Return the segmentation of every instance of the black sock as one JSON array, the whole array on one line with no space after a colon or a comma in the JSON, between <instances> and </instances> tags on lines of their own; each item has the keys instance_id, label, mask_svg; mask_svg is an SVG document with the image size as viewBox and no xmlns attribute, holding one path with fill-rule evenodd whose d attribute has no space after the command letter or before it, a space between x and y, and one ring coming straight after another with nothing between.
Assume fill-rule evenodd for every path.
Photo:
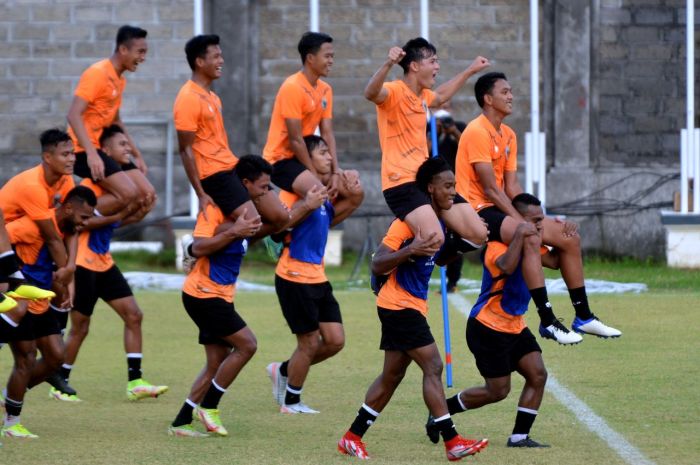
<instances>
[{"instance_id":1,"label":"black sock","mask_svg":"<svg viewBox=\"0 0 700 465\"><path fill-rule=\"evenodd\" d=\"M448 415L442 416L440 420L436 419L435 422L435 426L438 430L442 436L444 441L446 442L452 439L457 436L457 432L455 427L451 418L448 413Z\"/></svg>"},{"instance_id":2,"label":"black sock","mask_svg":"<svg viewBox=\"0 0 700 465\"><path fill-rule=\"evenodd\" d=\"M6 255L0 257L0 282L6 282L9 277L16 272L20 270L17 262L16 255L11 251Z\"/></svg>"},{"instance_id":3,"label":"black sock","mask_svg":"<svg viewBox=\"0 0 700 465\"><path fill-rule=\"evenodd\" d=\"M288 375L288 360L281 363L279 369L280 373L283 377L287 377Z\"/></svg>"},{"instance_id":4,"label":"black sock","mask_svg":"<svg viewBox=\"0 0 700 465\"><path fill-rule=\"evenodd\" d=\"M128 373L128 381L139 379L142 377L141 364L142 358L140 353L139 357L127 355Z\"/></svg>"},{"instance_id":5,"label":"black sock","mask_svg":"<svg viewBox=\"0 0 700 465\"><path fill-rule=\"evenodd\" d=\"M298 386L293 386L288 384L286 388L285 399L284 401L285 405L291 405L299 403L301 396L302 386L296 387Z\"/></svg>"},{"instance_id":6,"label":"black sock","mask_svg":"<svg viewBox=\"0 0 700 465\"><path fill-rule=\"evenodd\" d=\"M19 401L15 401L6 396L5 401L5 408L7 416L13 416L17 417L21 415L22 405L23 407L23 402Z\"/></svg>"},{"instance_id":7,"label":"black sock","mask_svg":"<svg viewBox=\"0 0 700 465\"><path fill-rule=\"evenodd\" d=\"M67 382L69 379L71 373L72 367L72 366L69 367L65 364L63 364L60 369L60 376Z\"/></svg>"},{"instance_id":8,"label":"black sock","mask_svg":"<svg viewBox=\"0 0 700 465\"><path fill-rule=\"evenodd\" d=\"M459 393L452 397L447 399L448 412L452 415L458 413L464 412L466 410L460 402L459 397Z\"/></svg>"},{"instance_id":9,"label":"black sock","mask_svg":"<svg viewBox=\"0 0 700 465\"><path fill-rule=\"evenodd\" d=\"M183 404L178 414L172 423L172 426L175 427L186 425L192 423L194 406L189 403L191 402L188 398Z\"/></svg>"},{"instance_id":10,"label":"black sock","mask_svg":"<svg viewBox=\"0 0 700 465\"><path fill-rule=\"evenodd\" d=\"M577 288L568 290L572 304L574 308L576 316L581 320L587 320L593 317L593 315L589 307L585 286Z\"/></svg>"},{"instance_id":11,"label":"black sock","mask_svg":"<svg viewBox=\"0 0 700 465\"><path fill-rule=\"evenodd\" d=\"M515 423L512 434L524 434L528 435L537 415L537 411L530 409L526 409L522 407L518 407Z\"/></svg>"},{"instance_id":12,"label":"black sock","mask_svg":"<svg viewBox=\"0 0 700 465\"><path fill-rule=\"evenodd\" d=\"M200 405L202 409L203 408L208 409L216 409L222 397L226 390L218 386L213 379L206 394Z\"/></svg>"},{"instance_id":13,"label":"black sock","mask_svg":"<svg viewBox=\"0 0 700 465\"><path fill-rule=\"evenodd\" d=\"M538 288L529 290L532 298L537 308L538 314L539 314L542 326L546 328L554 323L555 317L551 305L548 299L548 295L545 287Z\"/></svg>"},{"instance_id":14,"label":"black sock","mask_svg":"<svg viewBox=\"0 0 700 465\"><path fill-rule=\"evenodd\" d=\"M361 408L358 410L358 414L350 427L349 431L358 436L361 437L365 434L368 429L376 420L379 414L376 412L373 413L369 411L367 406L364 403Z\"/></svg>"}]
</instances>

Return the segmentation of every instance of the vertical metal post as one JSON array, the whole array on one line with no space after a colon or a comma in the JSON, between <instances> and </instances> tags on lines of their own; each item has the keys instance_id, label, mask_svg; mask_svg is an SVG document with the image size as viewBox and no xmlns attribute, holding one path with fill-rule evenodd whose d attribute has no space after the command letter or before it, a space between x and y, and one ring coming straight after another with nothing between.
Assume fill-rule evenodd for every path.
<instances>
[{"instance_id":1,"label":"vertical metal post","mask_svg":"<svg viewBox=\"0 0 700 465\"><path fill-rule=\"evenodd\" d=\"M309 0L310 18L310 23L309 30L313 32L319 32L319 0Z\"/></svg>"},{"instance_id":2,"label":"vertical metal post","mask_svg":"<svg viewBox=\"0 0 700 465\"><path fill-rule=\"evenodd\" d=\"M174 122L170 119L167 124L166 137L166 174L165 197L165 213L168 218L173 215L173 185L174 181L173 176L173 166L174 136Z\"/></svg>"}]
</instances>

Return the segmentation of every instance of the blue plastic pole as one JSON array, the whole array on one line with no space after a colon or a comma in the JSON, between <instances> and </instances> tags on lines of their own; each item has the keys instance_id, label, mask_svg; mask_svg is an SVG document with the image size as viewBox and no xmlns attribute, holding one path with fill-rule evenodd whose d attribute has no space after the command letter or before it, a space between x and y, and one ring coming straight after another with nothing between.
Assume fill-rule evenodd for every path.
<instances>
[{"instance_id":1,"label":"blue plastic pole","mask_svg":"<svg viewBox=\"0 0 700 465\"><path fill-rule=\"evenodd\" d=\"M452 367L451 346L449 320L449 312L447 296L446 270L444 266L440 266L441 293L443 320L443 327L445 350L446 380L447 387L452 387ZM431 129L432 155L434 157L438 156L438 145L437 138L436 121L435 117L431 115L430 124Z\"/></svg>"}]
</instances>

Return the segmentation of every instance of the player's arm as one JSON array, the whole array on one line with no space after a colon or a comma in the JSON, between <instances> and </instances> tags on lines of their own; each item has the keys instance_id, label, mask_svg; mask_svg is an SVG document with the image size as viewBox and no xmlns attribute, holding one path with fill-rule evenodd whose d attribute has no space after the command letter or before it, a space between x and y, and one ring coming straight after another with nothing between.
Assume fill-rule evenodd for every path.
<instances>
[{"instance_id":1,"label":"player's arm","mask_svg":"<svg viewBox=\"0 0 700 465\"><path fill-rule=\"evenodd\" d=\"M118 110L113 123L117 125L121 128L129 143L131 148L131 153L134 160L134 163L141 172L146 175L148 169L144 159L140 151L137 147L134 141L127 130L120 117L119 111Z\"/></svg>"},{"instance_id":2,"label":"player's arm","mask_svg":"<svg viewBox=\"0 0 700 465\"><path fill-rule=\"evenodd\" d=\"M64 243L59 233L56 229L55 224L51 219L47 219L43 220L34 220L39 230L44 243L47 247L54 262L58 268L62 268L68 266L68 254Z\"/></svg>"},{"instance_id":3,"label":"player's arm","mask_svg":"<svg viewBox=\"0 0 700 465\"><path fill-rule=\"evenodd\" d=\"M298 161L308 169L314 176L318 177L318 176L311 162L310 156L303 138L301 119L291 118L286 118L284 119L288 134L289 146Z\"/></svg>"},{"instance_id":4,"label":"player's arm","mask_svg":"<svg viewBox=\"0 0 700 465\"><path fill-rule=\"evenodd\" d=\"M202 256L214 254L235 240L251 237L259 230L262 225L261 217L257 215L250 219L246 219L247 209L244 209L235 222L226 221L217 227L212 237L205 237L195 236L192 246L192 250L195 256Z\"/></svg>"},{"instance_id":5,"label":"player's arm","mask_svg":"<svg viewBox=\"0 0 700 465\"><path fill-rule=\"evenodd\" d=\"M496 266L504 273L508 275L512 274L515 270L520 262L522 254L523 245L525 237L538 234L536 227L531 223L524 222L519 224L505 253L497 258L495 262Z\"/></svg>"},{"instance_id":6,"label":"player's arm","mask_svg":"<svg viewBox=\"0 0 700 465\"><path fill-rule=\"evenodd\" d=\"M384 275L388 274L399 265L410 260L411 256L433 256L438 250L440 246L440 240L435 232L425 238L420 237L420 235L415 237L413 241L405 247L402 247L397 250L392 249L384 243L380 244L372 259L371 268L372 273L376 275Z\"/></svg>"},{"instance_id":7,"label":"player's arm","mask_svg":"<svg viewBox=\"0 0 700 465\"><path fill-rule=\"evenodd\" d=\"M437 108L452 98L453 95L460 89L461 89L468 79L468 78L477 73L490 66L489 60L481 56L477 56L467 68L448 81L439 86L435 91L435 98L431 103L431 108Z\"/></svg>"},{"instance_id":8,"label":"player's arm","mask_svg":"<svg viewBox=\"0 0 700 465\"><path fill-rule=\"evenodd\" d=\"M516 196L524 192L524 191L518 180L516 171L507 171L507 169L504 173L504 181L505 193L509 199L513 199Z\"/></svg>"},{"instance_id":9,"label":"player's arm","mask_svg":"<svg viewBox=\"0 0 700 465\"><path fill-rule=\"evenodd\" d=\"M364 195L359 178L359 173L355 170L343 170L340 176L345 185L345 189L350 195L338 199L333 203L335 214L331 226L335 226L343 221L348 217L361 205Z\"/></svg>"},{"instance_id":10,"label":"player's arm","mask_svg":"<svg viewBox=\"0 0 700 465\"><path fill-rule=\"evenodd\" d=\"M481 186L489 200L501 211L507 215L512 217L520 221L522 217L512 205L510 198L504 190L499 187L491 163L481 162L475 162L473 166L479 180Z\"/></svg>"},{"instance_id":11,"label":"player's arm","mask_svg":"<svg viewBox=\"0 0 700 465\"><path fill-rule=\"evenodd\" d=\"M318 186L314 185L307 193L305 197L296 201L290 210L290 219L286 226L286 230L293 228L302 222L307 218L309 214L321 206L327 200L328 196L325 190L320 189Z\"/></svg>"},{"instance_id":12,"label":"player's arm","mask_svg":"<svg viewBox=\"0 0 700 465\"><path fill-rule=\"evenodd\" d=\"M320 131L320 135L325 141L328 147L330 153L332 157L332 172L336 177L339 170L336 149L336 141L333 129L332 123L332 119L328 118L325 118L321 120L319 127Z\"/></svg>"},{"instance_id":13,"label":"player's arm","mask_svg":"<svg viewBox=\"0 0 700 465\"><path fill-rule=\"evenodd\" d=\"M401 47L392 47L389 51L386 61L380 67L370 79L364 90L364 95L367 100L369 100L378 105L384 102L388 96L388 92L383 86L384 83L392 67L396 64L398 64L405 55L405 53Z\"/></svg>"},{"instance_id":14,"label":"player's arm","mask_svg":"<svg viewBox=\"0 0 700 465\"><path fill-rule=\"evenodd\" d=\"M94 180L98 181L104 179L104 165L89 137L83 121L82 116L88 106L88 102L75 94L67 115L67 120L74 132L80 144L85 150L87 158L87 162Z\"/></svg>"},{"instance_id":15,"label":"player's arm","mask_svg":"<svg viewBox=\"0 0 700 465\"><path fill-rule=\"evenodd\" d=\"M205 193L201 184L197 167L194 158L192 147L195 141L196 133L192 131L184 131L178 130L177 133L179 147L179 151L186 174L199 200L199 205L200 211L206 214L207 205L215 205L210 196Z\"/></svg>"}]
</instances>

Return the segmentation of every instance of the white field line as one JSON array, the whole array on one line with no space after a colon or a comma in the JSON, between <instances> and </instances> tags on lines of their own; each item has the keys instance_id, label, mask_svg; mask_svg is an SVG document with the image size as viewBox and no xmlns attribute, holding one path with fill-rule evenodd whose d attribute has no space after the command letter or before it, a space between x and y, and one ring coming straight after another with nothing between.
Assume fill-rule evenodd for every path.
<instances>
[{"instance_id":1,"label":"white field line","mask_svg":"<svg viewBox=\"0 0 700 465\"><path fill-rule=\"evenodd\" d=\"M649 459L638 449L613 429L584 402L555 378L550 370L546 388L564 406L575 415L579 422L605 442L614 452L630 465L656 465L656 463ZM471 309L471 303L459 293L453 293L448 295L448 300L452 308L456 310L466 318L468 317Z\"/></svg>"}]
</instances>

